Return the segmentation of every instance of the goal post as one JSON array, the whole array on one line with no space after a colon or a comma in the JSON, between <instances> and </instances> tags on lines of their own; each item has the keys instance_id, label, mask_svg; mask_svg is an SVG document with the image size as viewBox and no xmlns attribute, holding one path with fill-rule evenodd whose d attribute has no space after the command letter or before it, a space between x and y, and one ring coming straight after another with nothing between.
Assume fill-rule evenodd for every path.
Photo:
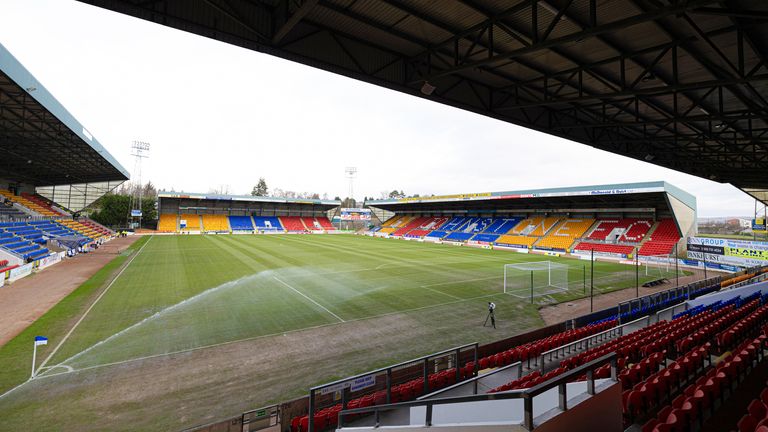
<instances>
[{"instance_id":1,"label":"goal post","mask_svg":"<svg viewBox=\"0 0 768 432\"><path fill-rule=\"evenodd\" d=\"M516 297L523 298L534 297L568 291L568 274L569 266L551 261L540 261L538 262L533 262L509 264L504 264L504 272L503 283L504 293L512 295Z\"/></svg>"},{"instance_id":2,"label":"goal post","mask_svg":"<svg viewBox=\"0 0 768 432\"><path fill-rule=\"evenodd\" d=\"M676 257L669 255L657 255L653 256L646 256L640 257L641 274L647 277L655 277L664 278L675 277L678 275L676 263Z\"/></svg>"}]
</instances>

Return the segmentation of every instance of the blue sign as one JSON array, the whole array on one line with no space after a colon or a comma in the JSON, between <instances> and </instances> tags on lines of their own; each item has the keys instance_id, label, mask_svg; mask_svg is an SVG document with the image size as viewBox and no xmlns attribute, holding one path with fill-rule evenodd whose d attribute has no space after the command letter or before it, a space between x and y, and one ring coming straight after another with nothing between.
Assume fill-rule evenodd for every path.
<instances>
[{"instance_id":1,"label":"blue sign","mask_svg":"<svg viewBox=\"0 0 768 432\"><path fill-rule=\"evenodd\" d=\"M142 215L142 211L140 210L131 210L131 216L134 217L141 217Z\"/></svg>"}]
</instances>

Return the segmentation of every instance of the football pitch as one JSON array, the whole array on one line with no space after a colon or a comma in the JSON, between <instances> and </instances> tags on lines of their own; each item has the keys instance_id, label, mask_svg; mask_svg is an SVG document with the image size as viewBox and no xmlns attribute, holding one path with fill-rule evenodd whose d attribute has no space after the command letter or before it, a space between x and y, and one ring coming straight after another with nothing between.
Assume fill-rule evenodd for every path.
<instances>
[{"instance_id":1,"label":"football pitch","mask_svg":"<svg viewBox=\"0 0 768 432\"><path fill-rule=\"evenodd\" d=\"M50 390L59 386L77 392L96 391L110 385L111 370L122 367L149 367L163 361L172 374L184 375L186 356L233 346L259 347L258 352L269 351L273 378L282 377L280 386L247 395L230 394L220 400L228 413L303 393L309 385L464 343L494 341L543 325L536 309L542 304L584 297L589 280L589 261L484 249L348 235L270 235L250 236L218 235L192 236L155 236L136 243L120 268L114 267L117 277L86 302L63 301L33 325L34 331L47 333L51 343L39 352L40 376L0 399L0 417L17 421L43 414L54 415L65 408L73 425L93 409L86 401L76 402ZM550 295L536 295L532 305L527 289L507 294L503 292L503 265L536 261L550 261L568 265L568 290ZM0 394L25 381L29 374L29 346L18 338L30 337L27 331L0 349ZM196 407L185 420L165 417L178 408L166 394L165 403L142 408L142 421L158 421L170 428L189 426L214 411L202 401L185 400L185 407ZM294 359L280 350L280 337L325 337L321 352L304 356L304 365L330 358L332 363L308 372L289 368ZM598 262L594 265L595 290L602 292L635 286L635 268L627 265ZM497 303L500 331L494 332L481 326L488 300ZM240 375L213 364L207 374L220 375L222 380L231 380ZM126 413L111 428L130 430L130 414ZM640 282L670 275L658 270L640 274ZM194 399L192 390L175 397ZM352 341L366 333L363 343ZM278 373L281 362L289 370ZM110 412L120 413L120 408L110 407Z\"/></svg>"}]
</instances>

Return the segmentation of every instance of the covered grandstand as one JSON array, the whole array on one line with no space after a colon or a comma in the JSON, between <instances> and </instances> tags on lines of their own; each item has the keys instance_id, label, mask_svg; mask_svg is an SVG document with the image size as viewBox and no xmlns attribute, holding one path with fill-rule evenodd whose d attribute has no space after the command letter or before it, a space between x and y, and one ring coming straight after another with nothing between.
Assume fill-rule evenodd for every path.
<instances>
[{"instance_id":1,"label":"covered grandstand","mask_svg":"<svg viewBox=\"0 0 768 432\"><path fill-rule=\"evenodd\" d=\"M129 15L295 61L715 181L730 183L766 203L767 178L768 36L766 3L758 0L661 2L650 0L583 1L553 0L464 0L436 2L393 0L344 1L208 0L80 0ZM282 431L304 432L331 429L445 429L681 431L699 429L765 431L768 399L749 382L765 387L768 288L763 267L722 276L657 293L625 316L618 312L597 321L585 316L476 348L473 357L463 357L459 347L417 359L414 367L395 365L312 389L293 414L280 413ZM556 191L556 197L517 196L537 191L461 195L370 204L400 214L379 229L379 235L458 242L480 242L523 249L577 249L592 251L611 243L668 247L693 231L696 206L668 185L657 185L658 190L637 194ZM179 229L201 211L179 206L168 226ZM753 402L737 411L742 420L732 422L734 403L746 393ZM242 430L246 414L225 422L221 429Z\"/></svg>"},{"instance_id":2,"label":"covered grandstand","mask_svg":"<svg viewBox=\"0 0 768 432\"><path fill-rule=\"evenodd\" d=\"M340 206L342 202L334 200L282 198L271 197L223 195L176 192L161 192L158 196L158 206L160 217L158 224L158 231L171 233L180 232L190 233L207 232L230 233L277 233L336 232L328 217L328 212Z\"/></svg>"},{"instance_id":3,"label":"covered grandstand","mask_svg":"<svg viewBox=\"0 0 768 432\"><path fill-rule=\"evenodd\" d=\"M110 235L111 231L88 219L74 220L72 214L81 210L128 179L128 173L112 156L10 52L0 44L0 260L0 279L11 278L13 271L28 262L37 262L59 251L75 248Z\"/></svg>"},{"instance_id":4,"label":"covered grandstand","mask_svg":"<svg viewBox=\"0 0 768 432\"><path fill-rule=\"evenodd\" d=\"M456 0L433 2L394 0L347 1L335 0L288 2L272 0L214 2L209 0L160 0L139 2L132 0L79 0L87 3L220 41L256 50L413 95L506 121L594 147L738 187L764 203L766 196L768 81L768 29L765 24L768 5L758 0L661 2L646 0L584 1L548 0Z\"/></svg>"},{"instance_id":5,"label":"covered grandstand","mask_svg":"<svg viewBox=\"0 0 768 432\"><path fill-rule=\"evenodd\" d=\"M365 205L394 213L393 217L384 222L373 234L379 236L400 237L432 241L491 245L511 248L525 252L529 250L546 252L583 253L594 250L596 254L625 258L637 252L642 256L669 256L679 242L682 250L685 237L696 233L696 197L666 182L638 183L573 187L549 189L479 193L369 201Z\"/></svg>"}]
</instances>

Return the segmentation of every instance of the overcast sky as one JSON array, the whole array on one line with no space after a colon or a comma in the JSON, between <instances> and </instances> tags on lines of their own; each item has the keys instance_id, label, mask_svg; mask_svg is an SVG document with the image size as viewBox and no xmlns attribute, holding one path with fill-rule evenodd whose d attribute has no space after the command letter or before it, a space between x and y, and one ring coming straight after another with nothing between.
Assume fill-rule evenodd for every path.
<instances>
[{"instance_id":1,"label":"overcast sky","mask_svg":"<svg viewBox=\"0 0 768 432\"><path fill-rule=\"evenodd\" d=\"M129 146L134 139L151 142L151 158L144 164L143 177L161 188L197 192L228 186L232 194L247 194L262 175L270 187L345 197L348 189L343 168L354 165L359 171L355 184L355 197L380 197L382 191L402 190L407 194L450 194L643 181L665 180L697 196L699 216L753 215L754 200L734 187L694 177L383 88L69 0L0 0L0 40L51 92L130 172L134 168Z\"/></svg>"}]
</instances>

